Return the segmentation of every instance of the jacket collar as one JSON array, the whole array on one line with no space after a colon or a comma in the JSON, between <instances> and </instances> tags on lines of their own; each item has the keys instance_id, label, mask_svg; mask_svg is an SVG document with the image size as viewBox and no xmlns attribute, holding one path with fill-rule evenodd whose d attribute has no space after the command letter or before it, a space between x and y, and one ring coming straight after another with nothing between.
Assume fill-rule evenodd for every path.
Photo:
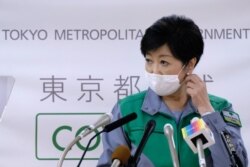
<instances>
[{"instance_id":1,"label":"jacket collar","mask_svg":"<svg viewBox=\"0 0 250 167\"><path fill-rule=\"evenodd\" d=\"M168 107L164 102L161 97L156 94L152 89L148 88L148 89L145 96L142 107L141 108L142 111L151 115L155 115L157 113L161 113L173 117L173 115L171 111ZM191 99L189 99L187 103L182 112L182 118L192 113L197 113L199 114L197 109L194 106Z\"/></svg>"}]
</instances>

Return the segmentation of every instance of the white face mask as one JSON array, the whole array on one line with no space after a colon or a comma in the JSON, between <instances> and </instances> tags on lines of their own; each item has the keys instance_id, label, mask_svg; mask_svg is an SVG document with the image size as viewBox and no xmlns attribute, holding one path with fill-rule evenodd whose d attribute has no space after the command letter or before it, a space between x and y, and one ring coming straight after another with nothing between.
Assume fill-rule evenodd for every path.
<instances>
[{"instance_id":1,"label":"white face mask","mask_svg":"<svg viewBox=\"0 0 250 167\"><path fill-rule=\"evenodd\" d=\"M153 73L148 73L147 70L145 74L147 79L149 83L149 86L157 95L162 96L166 96L171 94L175 92L179 89L180 85L180 81L178 77L180 72L183 70L184 65L181 70L177 75L161 75Z\"/></svg>"}]
</instances>

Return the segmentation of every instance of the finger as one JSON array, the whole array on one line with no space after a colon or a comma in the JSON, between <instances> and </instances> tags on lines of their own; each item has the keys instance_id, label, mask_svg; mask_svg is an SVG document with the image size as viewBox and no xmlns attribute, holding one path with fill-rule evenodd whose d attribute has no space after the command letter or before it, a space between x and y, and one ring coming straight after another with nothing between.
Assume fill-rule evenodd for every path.
<instances>
[{"instance_id":1,"label":"finger","mask_svg":"<svg viewBox=\"0 0 250 167\"><path fill-rule=\"evenodd\" d=\"M190 81L186 83L186 87L189 88L193 89L197 87L197 83L191 82Z\"/></svg>"},{"instance_id":2,"label":"finger","mask_svg":"<svg viewBox=\"0 0 250 167\"><path fill-rule=\"evenodd\" d=\"M188 81L192 82L197 83L203 82L202 79L197 75L195 74L191 74L187 76L186 79L187 83Z\"/></svg>"},{"instance_id":3,"label":"finger","mask_svg":"<svg viewBox=\"0 0 250 167\"><path fill-rule=\"evenodd\" d=\"M187 76L187 80L196 81L202 81L198 75L194 74L191 74Z\"/></svg>"},{"instance_id":4,"label":"finger","mask_svg":"<svg viewBox=\"0 0 250 167\"><path fill-rule=\"evenodd\" d=\"M195 93L195 90L191 88L187 88L186 90L187 94L191 97L193 97Z\"/></svg>"}]
</instances>

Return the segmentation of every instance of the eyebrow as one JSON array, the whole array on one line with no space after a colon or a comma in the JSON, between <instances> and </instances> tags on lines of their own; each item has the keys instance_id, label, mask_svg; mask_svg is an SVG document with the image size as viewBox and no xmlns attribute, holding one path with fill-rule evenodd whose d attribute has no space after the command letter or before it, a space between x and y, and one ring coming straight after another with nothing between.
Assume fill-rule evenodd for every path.
<instances>
[{"instance_id":1,"label":"eyebrow","mask_svg":"<svg viewBox=\"0 0 250 167\"><path fill-rule=\"evenodd\" d=\"M164 57L174 57L172 55L166 54L162 54L158 56L161 58ZM149 53L145 55L151 56L153 56Z\"/></svg>"},{"instance_id":2,"label":"eyebrow","mask_svg":"<svg viewBox=\"0 0 250 167\"><path fill-rule=\"evenodd\" d=\"M159 56L160 58L163 57L173 57L171 55L165 54L167 55L163 54Z\"/></svg>"}]
</instances>

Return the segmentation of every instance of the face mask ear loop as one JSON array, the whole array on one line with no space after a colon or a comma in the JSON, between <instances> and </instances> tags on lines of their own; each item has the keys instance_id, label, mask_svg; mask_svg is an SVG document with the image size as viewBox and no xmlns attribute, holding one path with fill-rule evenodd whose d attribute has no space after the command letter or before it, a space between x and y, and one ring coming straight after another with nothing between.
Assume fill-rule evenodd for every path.
<instances>
[{"instance_id":1,"label":"face mask ear loop","mask_svg":"<svg viewBox=\"0 0 250 167\"><path fill-rule=\"evenodd\" d=\"M179 75L186 66L186 64L184 64L181 69L177 75L179 76Z\"/></svg>"},{"instance_id":2,"label":"face mask ear loop","mask_svg":"<svg viewBox=\"0 0 250 167\"><path fill-rule=\"evenodd\" d=\"M182 71L187 65L189 63L187 63L183 65L182 68L178 74L178 78L179 76L179 75ZM181 84L183 81L185 81L185 79L188 75L187 72L184 77L182 82L180 80Z\"/></svg>"}]
</instances>

